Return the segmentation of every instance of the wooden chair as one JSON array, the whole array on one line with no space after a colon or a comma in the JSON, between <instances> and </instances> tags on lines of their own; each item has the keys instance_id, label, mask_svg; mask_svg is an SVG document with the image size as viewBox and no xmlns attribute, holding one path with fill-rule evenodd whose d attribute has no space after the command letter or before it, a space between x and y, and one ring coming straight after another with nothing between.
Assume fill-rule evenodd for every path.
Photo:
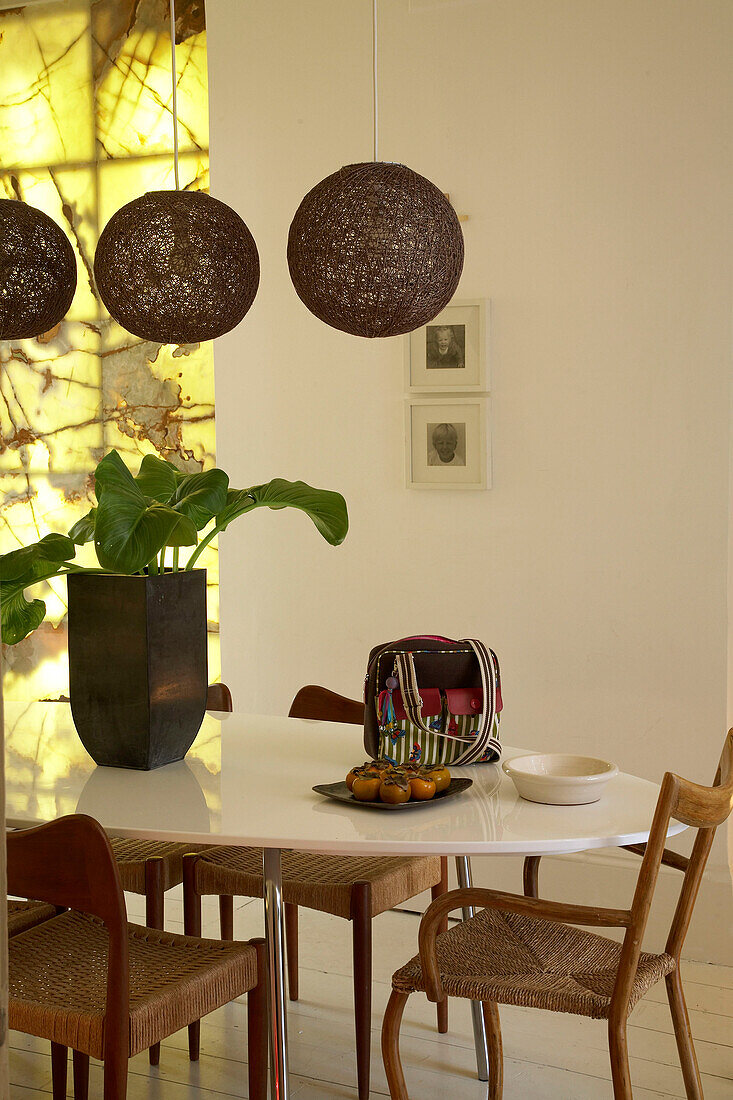
<instances>
[{"instance_id":1,"label":"wooden chair","mask_svg":"<svg viewBox=\"0 0 733 1100\"><path fill-rule=\"evenodd\" d=\"M298 905L314 909L353 921L353 967L358 1083L360 1100L369 1097L372 958L372 918L429 888L436 899L447 891L447 862L436 858L350 858L303 852L283 852L282 871L285 914L289 999L298 999ZM233 938L233 896L261 897L263 893L262 849L227 847L184 858L184 927L187 934L197 934L201 926L201 896L219 895L222 939ZM288 716L363 725L364 705L317 686L308 686L297 692ZM199 1052L199 1029L196 1023L189 1030L189 1056L195 1060ZM447 1004L437 1005L439 1031L447 1032Z\"/></svg>"},{"instance_id":2,"label":"wooden chair","mask_svg":"<svg viewBox=\"0 0 733 1100\"><path fill-rule=\"evenodd\" d=\"M62 911L55 906L39 902L17 899L7 899L7 934L10 938L53 918ZM52 1065L56 1055L56 1049L52 1043L51 1051L52 1057Z\"/></svg>"},{"instance_id":3,"label":"wooden chair","mask_svg":"<svg viewBox=\"0 0 733 1100\"><path fill-rule=\"evenodd\" d=\"M183 875L182 860L185 853L195 850L195 846L171 842L148 840L111 838L111 845L120 873L123 891L143 895L146 900L146 926L162 930L164 926L164 900L166 892L181 884ZM232 712L232 698L229 688L221 682L209 685L207 693L207 710ZM160 1049L157 1043L149 1051L150 1065L159 1064Z\"/></svg>"},{"instance_id":4,"label":"wooden chair","mask_svg":"<svg viewBox=\"0 0 733 1100\"><path fill-rule=\"evenodd\" d=\"M10 938L53 918L58 915L61 910L54 906L39 902L23 900L8 899L7 906L7 931ZM63 1082L65 1095L67 1054L66 1049L52 1042L51 1047L52 1064L54 1077L60 1077L61 1067L63 1063ZM82 1089L79 1094L80 1097L88 1095L88 1086L82 1085ZM86 1080L88 1080L88 1068L83 1071ZM88 1058L85 1065L88 1067Z\"/></svg>"},{"instance_id":5,"label":"wooden chair","mask_svg":"<svg viewBox=\"0 0 733 1100\"><path fill-rule=\"evenodd\" d=\"M300 689L293 700L289 712L290 717L320 721L324 720L364 726L364 704L360 701L349 699L321 686L309 685Z\"/></svg>"},{"instance_id":6,"label":"wooden chair","mask_svg":"<svg viewBox=\"0 0 733 1100\"><path fill-rule=\"evenodd\" d=\"M632 1096L625 1023L632 1008L656 982L664 977L688 1100L702 1100L703 1093L680 976L680 955L716 829L733 810L733 729L727 735L714 785L708 789L667 772L664 777L647 844L631 847L643 857L632 905L629 910L591 907L549 901L480 888L453 891L433 902L422 919L419 934L419 954L394 974L382 1032L382 1050L391 1098L408 1099L399 1053L399 1027L409 994L420 989L438 1004L450 995L483 1001L490 1051L489 1100L502 1100L502 1048L498 1004L518 1004L607 1020L613 1088L615 1100L629 1100ZM659 870L662 862L683 872L684 879L664 953L653 954L640 951ZM671 818L698 829L689 859L664 849ZM485 907L475 917L439 935L440 926L451 910L471 905ZM621 943L574 926L625 928Z\"/></svg>"},{"instance_id":7,"label":"wooden chair","mask_svg":"<svg viewBox=\"0 0 733 1100\"><path fill-rule=\"evenodd\" d=\"M104 1060L104 1100L126 1100L128 1058L184 1027L192 1020L248 992L249 1096L265 1100L267 1076L267 1027L264 940L233 944L175 935L127 924L120 878L109 841L100 825L90 817L75 815L38 827L10 834L6 843L9 891L70 910L14 936L9 941L9 1028L51 1040L55 1100L65 1097L68 1046L88 1064L89 1055ZM75 1095L88 1096L85 1083Z\"/></svg>"},{"instance_id":8,"label":"wooden chair","mask_svg":"<svg viewBox=\"0 0 733 1100\"><path fill-rule=\"evenodd\" d=\"M8 937L14 936L56 916L58 912L57 907L39 902L7 899L7 929Z\"/></svg>"}]
</instances>

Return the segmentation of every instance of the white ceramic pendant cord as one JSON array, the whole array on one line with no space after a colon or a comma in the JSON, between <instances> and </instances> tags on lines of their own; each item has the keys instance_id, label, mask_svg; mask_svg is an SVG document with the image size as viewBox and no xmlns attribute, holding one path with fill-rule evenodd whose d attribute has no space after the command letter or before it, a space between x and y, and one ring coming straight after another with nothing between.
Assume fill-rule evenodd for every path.
<instances>
[{"instance_id":1,"label":"white ceramic pendant cord","mask_svg":"<svg viewBox=\"0 0 733 1100\"><path fill-rule=\"evenodd\" d=\"M378 159L378 0L373 0L373 159L376 163ZM172 5L175 0L171 0Z\"/></svg>"},{"instance_id":2,"label":"white ceramic pendant cord","mask_svg":"<svg viewBox=\"0 0 733 1100\"><path fill-rule=\"evenodd\" d=\"M175 7L175 0L170 0L170 28L171 52L172 98L173 144L175 190L180 191L179 175L178 148L177 90L176 46Z\"/></svg>"}]
</instances>

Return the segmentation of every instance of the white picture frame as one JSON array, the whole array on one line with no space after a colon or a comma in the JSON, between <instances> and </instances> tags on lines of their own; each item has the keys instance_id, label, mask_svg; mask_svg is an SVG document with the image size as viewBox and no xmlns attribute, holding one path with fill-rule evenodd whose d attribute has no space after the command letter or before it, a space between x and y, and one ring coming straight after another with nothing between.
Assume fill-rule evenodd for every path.
<instances>
[{"instance_id":1,"label":"white picture frame","mask_svg":"<svg viewBox=\"0 0 733 1100\"><path fill-rule=\"evenodd\" d=\"M486 490L491 484L490 438L488 411L488 399L484 397L455 397L449 394L441 397L419 398L407 397L405 405L406 471L406 486L413 489L439 489Z\"/></svg>"},{"instance_id":2,"label":"white picture frame","mask_svg":"<svg viewBox=\"0 0 733 1100\"><path fill-rule=\"evenodd\" d=\"M408 334L405 346L405 362L406 390L411 393L446 392L488 392L490 388L489 377L489 351L490 301L486 299L467 299L453 301L428 324Z\"/></svg>"}]
</instances>

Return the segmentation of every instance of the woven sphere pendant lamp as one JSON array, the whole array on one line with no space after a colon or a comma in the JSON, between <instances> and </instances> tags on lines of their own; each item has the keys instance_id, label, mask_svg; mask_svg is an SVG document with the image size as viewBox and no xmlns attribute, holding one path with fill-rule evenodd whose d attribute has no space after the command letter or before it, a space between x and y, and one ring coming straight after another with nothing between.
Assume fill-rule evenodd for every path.
<instances>
[{"instance_id":1,"label":"woven sphere pendant lamp","mask_svg":"<svg viewBox=\"0 0 733 1100\"><path fill-rule=\"evenodd\" d=\"M213 339L233 329L245 317L258 291L260 272L258 249L246 224L231 207L205 193L179 190L175 45L175 0L171 0L171 53L172 59L174 164L176 191L152 191L126 204L113 215L100 236L95 256L94 270L98 291L111 316L130 332L143 339L161 343L190 344Z\"/></svg>"},{"instance_id":2,"label":"woven sphere pendant lamp","mask_svg":"<svg viewBox=\"0 0 733 1100\"><path fill-rule=\"evenodd\" d=\"M152 191L122 207L113 215L99 238L94 265L96 285L108 311L121 325L136 336L161 343L189 344L213 339L236 327L248 311L258 290L260 268L257 247L247 225L230 206L202 192Z\"/></svg>"},{"instance_id":3,"label":"woven sphere pendant lamp","mask_svg":"<svg viewBox=\"0 0 733 1100\"><path fill-rule=\"evenodd\" d=\"M345 166L316 185L303 199L290 226L287 255L292 282L300 299L316 317L335 328L361 337L387 337L407 333L428 323L449 303L457 288L463 267L464 243L456 212L440 190L430 181L402 164L371 162Z\"/></svg>"},{"instance_id":4,"label":"woven sphere pendant lamp","mask_svg":"<svg viewBox=\"0 0 733 1100\"><path fill-rule=\"evenodd\" d=\"M448 304L457 289L464 261L464 240L458 217L443 193L429 180L401 164L378 160L378 0L372 0L373 26L373 161L345 166L316 185L301 202L290 226L287 255L290 274L296 293L313 314L332 327L361 337L385 337L406 334L428 323Z\"/></svg>"},{"instance_id":5,"label":"woven sphere pendant lamp","mask_svg":"<svg viewBox=\"0 0 733 1100\"><path fill-rule=\"evenodd\" d=\"M2 199L0 203L0 340L11 340L32 338L51 330L63 319L71 304L76 287L77 273L76 259L70 242L58 225L45 213L18 200Z\"/></svg>"}]
</instances>

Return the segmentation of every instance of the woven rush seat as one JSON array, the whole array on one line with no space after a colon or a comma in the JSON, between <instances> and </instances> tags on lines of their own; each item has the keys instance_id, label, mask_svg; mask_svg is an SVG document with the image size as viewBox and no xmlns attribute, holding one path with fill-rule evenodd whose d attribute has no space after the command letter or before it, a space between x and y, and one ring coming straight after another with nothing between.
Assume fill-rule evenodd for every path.
<instances>
[{"instance_id":1,"label":"woven rush seat","mask_svg":"<svg viewBox=\"0 0 733 1100\"><path fill-rule=\"evenodd\" d=\"M108 934L103 923L97 918L71 911L11 939L9 946L9 1027L42 1037L97 1058L104 1057L104 1030L107 983ZM251 989L257 984L256 949L249 944L202 940L128 924L130 980L129 1056L132 1056Z\"/></svg>"},{"instance_id":2,"label":"woven rush seat","mask_svg":"<svg viewBox=\"0 0 733 1100\"><path fill-rule=\"evenodd\" d=\"M45 903L22 900L9 900L7 904L8 908L8 935L13 936L55 917L57 912L54 906Z\"/></svg>"},{"instance_id":3,"label":"woven rush seat","mask_svg":"<svg viewBox=\"0 0 733 1100\"><path fill-rule=\"evenodd\" d=\"M133 893L146 894L146 873L145 864L148 859L160 859L164 892L182 883L182 856L188 852L203 850L203 846L152 840L110 838L110 843L118 865L123 890Z\"/></svg>"},{"instance_id":4,"label":"woven rush seat","mask_svg":"<svg viewBox=\"0 0 733 1100\"><path fill-rule=\"evenodd\" d=\"M431 858L391 857L343 857L307 852L282 851L282 871L283 893L285 902L321 911L347 919L351 917L352 887L355 882L368 882L371 887L371 915L375 916L430 888L441 878L440 857ZM199 894L210 894L261 897L263 893L262 849L253 848L221 847L209 850L196 861L196 889Z\"/></svg>"},{"instance_id":5,"label":"woven rush seat","mask_svg":"<svg viewBox=\"0 0 733 1100\"><path fill-rule=\"evenodd\" d=\"M621 951L620 944L599 935L571 926L488 908L436 938L436 944L442 983L446 994L470 999L545 1009L603 1019L608 1017ZM651 987L675 969L675 961L670 955L641 953L629 1004L629 1011ZM425 989L420 961L417 955L392 976L393 989L408 994Z\"/></svg>"}]
</instances>

